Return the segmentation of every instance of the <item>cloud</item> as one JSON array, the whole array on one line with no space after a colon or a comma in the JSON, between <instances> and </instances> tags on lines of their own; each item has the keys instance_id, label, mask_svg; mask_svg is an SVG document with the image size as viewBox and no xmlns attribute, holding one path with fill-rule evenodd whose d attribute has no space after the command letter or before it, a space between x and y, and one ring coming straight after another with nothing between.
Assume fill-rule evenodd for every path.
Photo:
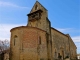
<instances>
[{"instance_id":1,"label":"cloud","mask_svg":"<svg viewBox=\"0 0 80 60\"><path fill-rule=\"evenodd\" d=\"M10 30L15 27L19 26L23 26L27 24L0 24L0 40L6 40L4 39L10 40Z\"/></svg>"},{"instance_id":2,"label":"cloud","mask_svg":"<svg viewBox=\"0 0 80 60\"><path fill-rule=\"evenodd\" d=\"M75 32L76 32L80 33L80 30L74 29L76 28L58 28L56 29L64 33Z\"/></svg>"},{"instance_id":3,"label":"cloud","mask_svg":"<svg viewBox=\"0 0 80 60\"><path fill-rule=\"evenodd\" d=\"M74 40L72 41L76 42L80 42L80 36L76 36L71 38Z\"/></svg>"},{"instance_id":4,"label":"cloud","mask_svg":"<svg viewBox=\"0 0 80 60\"><path fill-rule=\"evenodd\" d=\"M77 53L80 53L80 36L75 36L73 37L72 38L72 39L77 47Z\"/></svg>"},{"instance_id":5,"label":"cloud","mask_svg":"<svg viewBox=\"0 0 80 60\"><path fill-rule=\"evenodd\" d=\"M77 53L80 53L80 42L76 42L75 44L77 47Z\"/></svg>"},{"instance_id":6,"label":"cloud","mask_svg":"<svg viewBox=\"0 0 80 60\"><path fill-rule=\"evenodd\" d=\"M20 8L24 8L29 9L29 7L22 7L17 5L10 2L6 2L0 1L0 7L9 7Z\"/></svg>"}]
</instances>

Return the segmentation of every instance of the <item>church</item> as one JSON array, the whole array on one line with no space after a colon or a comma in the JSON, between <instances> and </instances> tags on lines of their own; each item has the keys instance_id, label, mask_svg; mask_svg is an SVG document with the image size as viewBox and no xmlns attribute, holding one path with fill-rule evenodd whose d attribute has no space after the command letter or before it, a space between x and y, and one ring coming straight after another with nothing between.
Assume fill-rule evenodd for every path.
<instances>
[{"instance_id":1,"label":"church","mask_svg":"<svg viewBox=\"0 0 80 60\"><path fill-rule=\"evenodd\" d=\"M28 22L27 26L23 26L15 27L10 30L11 34L10 43L10 60L63 60L67 58L71 60L71 59L75 59L77 58L77 54L76 50L77 48L70 36L69 34L65 34L52 27L51 28L51 23L49 19L48 18L48 10L37 1L36 1L34 5L29 14L27 14L28 18Z\"/></svg>"}]
</instances>

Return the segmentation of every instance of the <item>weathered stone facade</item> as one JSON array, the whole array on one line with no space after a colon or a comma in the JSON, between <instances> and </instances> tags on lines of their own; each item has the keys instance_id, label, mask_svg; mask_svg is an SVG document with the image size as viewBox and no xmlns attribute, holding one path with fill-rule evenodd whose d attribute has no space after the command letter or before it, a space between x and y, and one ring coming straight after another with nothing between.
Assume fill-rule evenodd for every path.
<instances>
[{"instance_id":1,"label":"weathered stone facade","mask_svg":"<svg viewBox=\"0 0 80 60\"><path fill-rule=\"evenodd\" d=\"M47 9L45 9L37 0L29 14L28 15L28 22L27 26L24 26L16 27L12 29L11 28L11 33L10 48L10 60L54 60L59 59L64 60L66 58L72 59L76 59L77 57L76 53L76 49L77 49L74 43L68 34L64 34L57 30L51 27L51 24L48 18Z\"/></svg>"}]
</instances>

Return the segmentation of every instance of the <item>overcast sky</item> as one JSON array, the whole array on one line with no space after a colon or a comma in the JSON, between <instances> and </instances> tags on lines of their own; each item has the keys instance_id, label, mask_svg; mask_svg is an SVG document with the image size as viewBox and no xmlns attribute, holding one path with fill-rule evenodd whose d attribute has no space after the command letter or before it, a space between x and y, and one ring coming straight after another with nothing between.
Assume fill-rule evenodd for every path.
<instances>
[{"instance_id":1,"label":"overcast sky","mask_svg":"<svg viewBox=\"0 0 80 60\"><path fill-rule=\"evenodd\" d=\"M48 11L48 17L51 22L51 26L62 32L66 34L70 34L71 37L75 43L77 47L77 52L80 53L80 11L79 13L80 5L79 6L80 2L79 0L39 0L39 1ZM15 27L24 25L25 27L27 24L27 16L26 16L30 11L36 1L37 0L0 0L0 40L4 40L6 39L10 40L10 29L14 28Z\"/></svg>"}]
</instances>

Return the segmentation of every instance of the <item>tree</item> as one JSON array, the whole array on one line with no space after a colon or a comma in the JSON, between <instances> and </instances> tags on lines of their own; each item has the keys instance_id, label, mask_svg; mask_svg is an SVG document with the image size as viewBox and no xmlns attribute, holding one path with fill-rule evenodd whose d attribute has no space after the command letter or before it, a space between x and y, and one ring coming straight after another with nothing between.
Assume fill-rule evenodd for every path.
<instances>
[{"instance_id":1,"label":"tree","mask_svg":"<svg viewBox=\"0 0 80 60\"><path fill-rule=\"evenodd\" d=\"M4 41L0 40L0 60L4 60L4 55L7 51L9 54L9 50L10 44L9 40L2 40Z\"/></svg>"},{"instance_id":2,"label":"tree","mask_svg":"<svg viewBox=\"0 0 80 60\"><path fill-rule=\"evenodd\" d=\"M9 49L10 45L10 44L9 40L2 40L4 41L0 40L0 54L4 52L5 50Z\"/></svg>"}]
</instances>

